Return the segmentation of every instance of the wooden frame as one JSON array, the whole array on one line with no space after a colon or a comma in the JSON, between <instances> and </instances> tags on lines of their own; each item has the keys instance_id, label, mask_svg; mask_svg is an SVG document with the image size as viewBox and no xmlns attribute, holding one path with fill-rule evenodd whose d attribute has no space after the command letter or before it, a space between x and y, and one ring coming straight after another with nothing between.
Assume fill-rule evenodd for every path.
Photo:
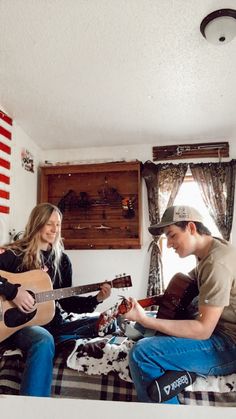
<instances>
[{"instance_id":1,"label":"wooden frame","mask_svg":"<svg viewBox=\"0 0 236 419\"><path fill-rule=\"evenodd\" d=\"M140 162L124 162L76 165L46 166L40 167L40 191L39 202L50 202L58 206L63 213L62 234L66 249L135 249L141 247L141 238L140 215L141 207Z\"/></svg>"}]
</instances>

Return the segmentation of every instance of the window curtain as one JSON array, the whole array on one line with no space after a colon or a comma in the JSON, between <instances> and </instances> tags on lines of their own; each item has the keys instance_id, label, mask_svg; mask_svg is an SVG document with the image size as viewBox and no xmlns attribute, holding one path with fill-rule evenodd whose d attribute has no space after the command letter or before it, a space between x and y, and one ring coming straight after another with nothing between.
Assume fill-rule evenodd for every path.
<instances>
[{"instance_id":1,"label":"window curtain","mask_svg":"<svg viewBox=\"0 0 236 419\"><path fill-rule=\"evenodd\" d=\"M236 160L232 160L229 162L189 164L194 179L198 184L204 201L209 211L224 239L229 240L232 227L234 206L235 182L236 164Z\"/></svg>"},{"instance_id":2,"label":"window curtain","mask_svg":"<svg viewBox=\"0 0 236 419\"><path fill-rule=\"evenodd\" d=\"M173 205L175 198L184 179L188 166L187 164L171 164L173 163L155 164L149 160L142 165L142 176L145 181L147 189L149 216L150 226L159 222L166 208ZM159 240L160 236L154 236L149 247L151 251L148 283L147 292L147 296L158 295L164 291L164 285L162 267L161 254L159 246Z\"/></svg>"}]
</instances>

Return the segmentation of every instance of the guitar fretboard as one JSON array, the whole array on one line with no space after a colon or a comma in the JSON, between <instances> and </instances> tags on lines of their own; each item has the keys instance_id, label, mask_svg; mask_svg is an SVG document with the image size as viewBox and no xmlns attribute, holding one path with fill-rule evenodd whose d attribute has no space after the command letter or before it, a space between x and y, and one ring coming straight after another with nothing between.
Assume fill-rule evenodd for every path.
<instances>
[{"instance_id":1,"label":"guitar fretboard","mask_svg":"<svg viewBox=\"0 0 236 419\"><path fill-rule=\"evenodd\" d=\"M40 292L35 295L36 303L40 303L51 300L58 300L64 298L66 298L89 292L98 291L99 291L102 284L103 283L94 283L94 284L79 286L68 288L55 289L46 291ZM112 285L112 281L106 281L107 284L108 282L111 286Z\"/></svg>"}]
</instances>

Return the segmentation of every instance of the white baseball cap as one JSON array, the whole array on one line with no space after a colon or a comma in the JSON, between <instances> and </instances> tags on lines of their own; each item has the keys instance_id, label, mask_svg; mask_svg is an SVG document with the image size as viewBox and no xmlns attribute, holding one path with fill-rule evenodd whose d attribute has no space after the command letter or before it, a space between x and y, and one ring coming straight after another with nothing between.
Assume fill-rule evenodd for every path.
<instances>
[{"instance_id":1,"label":"white baseball cap","mask_svg":"<svg viewBox=\"0 0 236 419\"><path fill-rule=\"evenodd\" d=\"M149 232L153 235L158 235L162 234L163 230L164 227L183 221L188 221L199 222L203 223L203 218L201 214L194 208L189 206L171 206L166 209L161 219L160 223L155 224L151 226L148 228Z\"/></svg>"}]
</instances>

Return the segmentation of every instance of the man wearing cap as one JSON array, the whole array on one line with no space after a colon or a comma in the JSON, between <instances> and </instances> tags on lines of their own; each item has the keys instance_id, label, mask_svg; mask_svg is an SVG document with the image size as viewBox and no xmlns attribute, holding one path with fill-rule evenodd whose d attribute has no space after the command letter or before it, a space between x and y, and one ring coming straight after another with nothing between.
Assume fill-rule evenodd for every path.
<instances>
[{"instance_id":1,"label":"man wearing cap","mask_svg":"<svg viewBox=\"0 0 236 419\"><path fill-rule=\"evenodd\" d=\"M195 208L187 206L174 206L167 208L159 224L154 225L149 228L150 233L154 235L166 234L167 240L167 246L174 249L177 254L182 258L192 255L196 256L196 266L188 275L197 282L199 292L198 299L198 313L195 318L183 320L174 320L149 317L135 299L131 298L132 308L126 315L127 320L135 321L154 332L153 336L140 339L134 346L130 352L129 364L139 401L144 402L161 402L175 404L179 403L177 395L181 390L193 382L197 375L205 376L210 375L225 375L236 372L236 249L227 241L213 237L208 229L204 225L202 216Z\"/></svg>"}]
</instances>

